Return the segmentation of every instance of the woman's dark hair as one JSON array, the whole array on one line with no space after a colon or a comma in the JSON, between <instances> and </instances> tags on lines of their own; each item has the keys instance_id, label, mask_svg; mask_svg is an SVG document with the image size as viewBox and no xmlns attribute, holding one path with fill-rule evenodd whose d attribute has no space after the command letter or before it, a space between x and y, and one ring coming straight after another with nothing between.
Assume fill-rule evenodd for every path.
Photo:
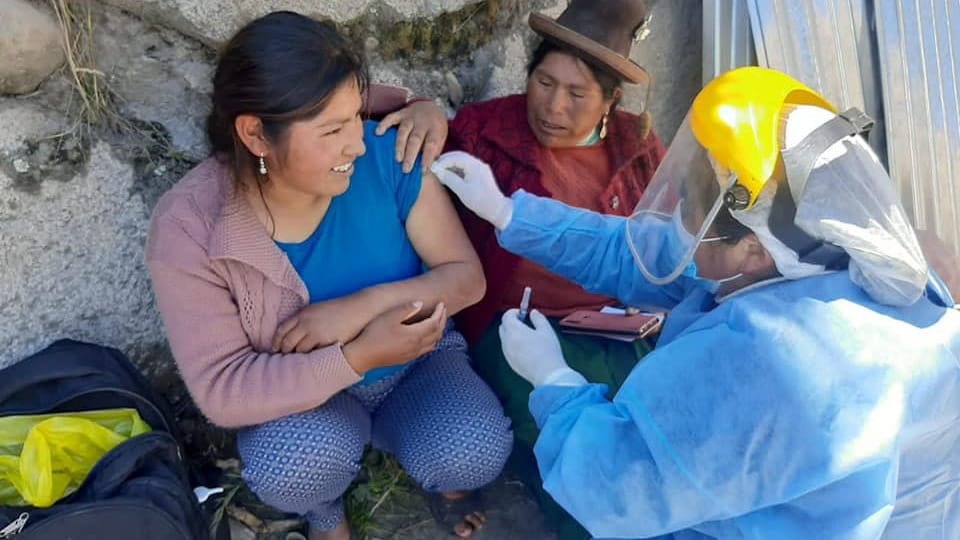
<instances>
[{"instance_id":1,"label":"woman's dark hair","mask_svg":"<svg viewBox=\"0 0 960 540\"><path fill-rule=\"evenodd\" d=\"M548 40L542 40L533 53L530 61L527 67L528 77L532 76L533 72L544 60L547 55L551 52L561 52L569 54L581 59L588 68L601 87L605 99L613 99L617 89L622 87L622 80L615 75L595 65L584 59L573 49L561 46ZM616 109L619 99L611 106L611 110Z\"/></svg>"},{"instance_id":2,"label":"woman's dark hair","mask_svg":"<svg viewBox=\"0 0 960 540\"><path fill-rule=\"evenodd\" d=\"M239 115L250 114L261 119L264 135L271 144L283 147L290 123L313 117L322 111L337 88L353 77L362 91L367 85L367 69L359 49L348 42L330 22L315 20L293 12L278 11L252 21L236 33L222 49L213 82L212 111L207 120L207 133L213 153L232 160L235 180L239 183L242 170L256 171L256 160L243 144L236 132L235 121Z\"/></svg>"}]
</instances>

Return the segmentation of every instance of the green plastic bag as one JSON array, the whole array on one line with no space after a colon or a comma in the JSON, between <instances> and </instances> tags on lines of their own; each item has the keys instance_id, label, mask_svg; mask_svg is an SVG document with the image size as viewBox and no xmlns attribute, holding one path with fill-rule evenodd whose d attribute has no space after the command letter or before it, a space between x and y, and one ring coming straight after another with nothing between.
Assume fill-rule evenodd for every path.
<instances>
[{"instance_id":1,"label":"green plastic bag","mask_svg":"<svg viewBox=\"0 0 960 540\"><path fill-rule=\"evenodd\" d=\"M0 419L0 505L48 507L77 489L97 462L109 451L129 438L148 432L150 428L135 409L124 408L99 411L4 417Z\"/></svg>"}]
</instances>

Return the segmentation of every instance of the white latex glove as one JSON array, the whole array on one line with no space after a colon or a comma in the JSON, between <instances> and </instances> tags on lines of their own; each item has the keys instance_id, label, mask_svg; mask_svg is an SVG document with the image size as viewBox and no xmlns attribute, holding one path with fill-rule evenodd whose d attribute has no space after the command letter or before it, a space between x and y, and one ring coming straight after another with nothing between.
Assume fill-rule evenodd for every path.
<instances>
[{"instance_id":1,"label":"white latex glove","mask_svg":"<svg viewBox=\"0 0 960 540\"><path fill-rule=\"evenodd\" d=\"M570 368L564 359L558 338L546 317L536 310L530 311L530 319L535 328L528 326L518 318L519 309L510 309L503 316L499 331L504 356L512 369L534 386L548 385L569 386L579 386L587 383L582 375Z\"/></svg>"},{"instance_id":2,"label":"white latex glove","mask_svg":"<svg viewBox=\"0 0 960 540\"><path fill-rule=\"evenodd\" d=\"M511 199L503 195L489 166L484 162L468 153L459 150L442 154L430 167L441 183L454 192L464 205L480 217L501 230L506 228L512 215L513 203Z\"/></svg>"}]
</instances>

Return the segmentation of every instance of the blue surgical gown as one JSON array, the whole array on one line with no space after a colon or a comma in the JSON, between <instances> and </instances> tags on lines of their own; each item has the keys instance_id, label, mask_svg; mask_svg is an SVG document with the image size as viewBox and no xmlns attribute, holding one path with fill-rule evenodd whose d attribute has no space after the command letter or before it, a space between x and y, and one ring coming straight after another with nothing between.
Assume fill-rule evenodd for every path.
<instances>
[{"instance_id":1,"label":"blue surgical gown","mask_svg":"<svg viewBox=\"0 0 960 540\"><path fill-rule=\"evenodd\" d=\"M590 291L615 296L630 305L654 305L671 310L656 347L632 372L612 401L606 399L604 385L590 384L579 387L540 386L532 393L529 406L542 431L534 449L546 490L597 538L642 538L673 533L676 538L863 540L870 539L957 540L960 536L960 314L925 297L907 308L877 305L842 272L752 286L719 303L688 275L662 288L644 281L625 242L625 220L572 208L521 192L515 193L512 223L498 235L503 246L583 285Z\"/></svg>"}]
</instances>

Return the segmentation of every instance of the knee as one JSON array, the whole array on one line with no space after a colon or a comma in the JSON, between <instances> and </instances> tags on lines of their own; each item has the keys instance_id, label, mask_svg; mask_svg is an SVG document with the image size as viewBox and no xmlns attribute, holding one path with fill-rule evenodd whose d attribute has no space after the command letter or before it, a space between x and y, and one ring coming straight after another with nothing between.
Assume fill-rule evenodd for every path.
<instances>
[{"instance_id":1,"label":"knee","mask_svg":"<svg viewBox=\"0 0 960 540\"><path fill-rule=\"evenodd\" d=\"M449 440L428 445L420 452L416 452L406 460L402 460L408 473L427 491L457 491L477 489L495 480L501 472L512 450L513 438L508 419L501 414L498 422L488 422L470 427L460 426L448 434Z\"/></svg>"},{"instance_id":2,"label":"knee","mask_svg":"<svg viewBox=\"0 0 960 540\"><path fill-rule=\"evenodd\" d=\"M360 440L333 439L316 434L316 438L310 439L313 434L267 440L252 440L241 435L238 439L238 447L243 464L243 477L252 491L265 503L285 511L300 513L306 512L320 502L335 500L343 494L359 471L364 445Z\"/></svg>"}]
</instances>

